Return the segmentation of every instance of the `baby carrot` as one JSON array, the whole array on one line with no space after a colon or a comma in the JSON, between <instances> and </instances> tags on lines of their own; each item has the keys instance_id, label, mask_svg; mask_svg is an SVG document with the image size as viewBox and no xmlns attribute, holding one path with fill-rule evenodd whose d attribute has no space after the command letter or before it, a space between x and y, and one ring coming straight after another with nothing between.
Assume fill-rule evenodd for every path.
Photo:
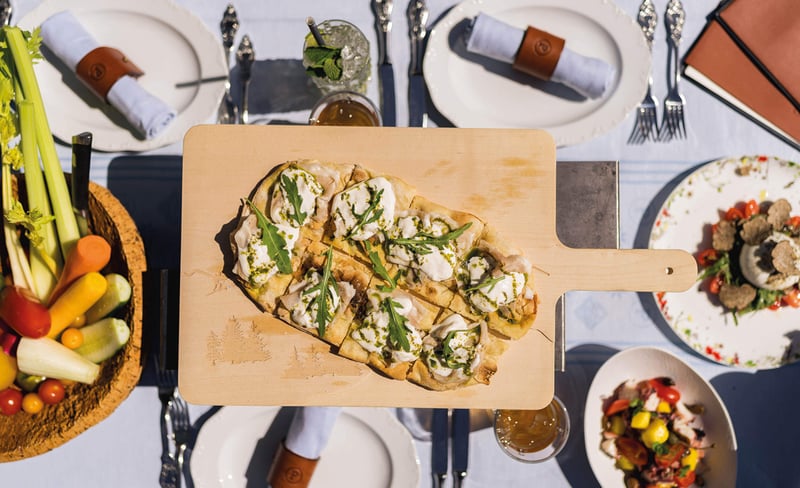
<instances>
[{"instance_id":1,"label":"baby carrot","mask_svg":"<svg viewBox=\"0 0 800 488\"><path fill-rule=\"evenodd\" d=\"M58 337L62 331L72 324L78 316L84 313L103 296L107 287L107 282L104 276L97 272L91 271L74 281L49 308L51 323L51 327L47 337L54 339Z\"/></svg>"},{"instance_id":2,"label":"baby carrot","mask_svg":"<svg viewBox=\"0 0 800 488\"><path fill-rule=\"evenodd\" d=\"M80 238L66 259L63 270L49 298L49 303L53 304L59 297L76 279L89 272L97 272L103 269L110 260L111 252L111 246L104 238L98 235L88 235Z\"/></svg>"}]
</instances>

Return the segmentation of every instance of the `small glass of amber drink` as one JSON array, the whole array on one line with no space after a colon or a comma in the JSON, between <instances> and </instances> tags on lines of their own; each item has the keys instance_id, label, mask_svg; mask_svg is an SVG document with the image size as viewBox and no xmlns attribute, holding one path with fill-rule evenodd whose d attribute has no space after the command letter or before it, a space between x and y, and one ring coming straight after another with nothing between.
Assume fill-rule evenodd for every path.
<instances>
[{"instance_id":1,"label":"small glass of amber drink","mask_svg":"<svg viewBox=\"0 0 800 488\"><path fill-rule=\"evenodd\" d=\"M566 443L569 435L570 425L569 417L563 403L555 396L549 405L540 410L496 410L494 422L495 437L503 451L516 460L529 463L543 462L556 456Z\"/></svg>"},{"instance_id":2,"label":"small glass of amber drink","mask_svg":"<svg viewBox=\"0 0 800 488\"><path fill-rule=\"evenodd\" d=\"M339 91L327 95L320 99L311 111L309 119L309 125L358 126L381 126L382 122L379 110L373 102L367 97L358 93L349 91Z\"/></svg>"}]
</instances>

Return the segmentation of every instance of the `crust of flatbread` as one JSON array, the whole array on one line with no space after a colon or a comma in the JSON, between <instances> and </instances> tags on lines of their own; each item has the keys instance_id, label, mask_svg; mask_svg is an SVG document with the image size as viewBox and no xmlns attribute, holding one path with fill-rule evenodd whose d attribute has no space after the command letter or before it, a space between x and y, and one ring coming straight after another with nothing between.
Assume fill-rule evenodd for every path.
<instances>
[{"instance_id":1,"label":"crust of flatbread","mask_svg":"<svg viewBox=\"0 0 800 488\"><path fill-rule=\"evenodd\" d=\"M352 337L352 333L362 324L357 319L351 326L339 349L339 355L360 362L365 363L390 378L398 380L405 380L412 363L411 361L405 362L390 363L380 354L366 350ZM433 304L402 290L397 289L392 292L392 296L405 296L411 299L418 316L414 326L423 333L429 331L442 310ZM382 286L382 280L374 278L370 287Z\"/></svg>"},{"instance_id":2,"label":"crust of flatbread","mask_svg":"<svg viewBox=\"0 0 800 488\"><path fill-rule=\"evenodd\" d=\"M507 342L489 332L489 337L484 339L486 343L481 352L481 361L472 376L461 382L443 382L433 376L425 360L421 358L414 362L407 377L409 381L429 389L437 391L448 391L481 384L488 385L491 378L497 370L497 362L507 348ZM446 310L440 317L439 322L454 312Z\"/></svg>"},{"instance_id":3,"label":"crust of flatbread","mask_svg":"<svg viewBox=\"0 0 800 488\"><path fill-rule=\"evenodd\" d=\"M340 346L356 316L365 301L366 291L371 278L371 272L365 265L340 252L334 250L331 271L332 277L339 285L340 296L342 300L335 315L326 328L323 340L335 346ZM317 241L309 245L286 291L292 288L293 284L302 282L307 271L313 268L322 272L325 265L325 256L328 246ZM276 312L279 318L301 331L319 337L318 329L314 328L307 328L295 323L291 317L291 313L279 298ZM349 284L355 291L355 296L345 301L342 289L343 282Z\"/></svg>"}]
</instances>

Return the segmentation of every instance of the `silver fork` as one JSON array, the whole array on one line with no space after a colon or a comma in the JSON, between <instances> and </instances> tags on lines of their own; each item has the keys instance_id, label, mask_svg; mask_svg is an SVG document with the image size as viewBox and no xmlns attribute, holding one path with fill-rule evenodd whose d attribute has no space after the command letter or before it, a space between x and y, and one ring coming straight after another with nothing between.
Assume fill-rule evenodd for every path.
<instances>
[{"instance_id":1,"label":"silver fork","mask_svg":"<svg viewBox=\"0 0 800 488\"><path fill-rule=\"evenodd\" d=\"M651 73L648 78L648 85L646 94L637 109L636 118L633 129L628 140L628 144L641 144L650 139L656 140L658 132L658 123L656 109L658 101L652 94L653 79ZM637 19L648 44L651 53L657 22L657 14L652 0L643 0L640 6Z\"/></svg>"},{"instance_id":2,"label":"silver fork","mask_svg":"<svg viewBox=\"0 0 800 488\"><path fill-rule=\"evenodd\" d=\"M668 68L672 68L672 77L667 96L664 103L664 112L661 127L659 131L659 141L665 141L686 137L685 118L684 110L685 106L685 100L679 90L680 68L679 45L681 41L683 28L685 21L685 13L681 0L669 0L664 17L668 32L667 42L668 46Z\"/></svg>"},{"instance_id":3,"label":"silver fork","mask_svg":"<svg viewBox=\"0 0 800 488\"><path fill-rule=\"evenodd\" d=\"M185 452L191 436L192 428L187 402L182 398L176 389L175 394L171 404L172 426L176 446L177 464L179 475L177 487L181 487L180 479L180 475L184 475L184 462Z\"/></svg>"},{"instance_id":4,"label":"silver fork","mask_svg":"<svg viewBox=\"0 0 800 488\"><path fill-rule=\"evenodd\" d=\"M179 485L180 479L180 475L178 462L172 450L172 442L174 429L172 425L171 407L176 389L177 382L176 371L166 369L161 361L157 361L157 375L158 393L161 404L161 414L160 418L162 446L161 464L161 471L159 477L159 483L162 488L175 488Z\"/></svg>"}]
</instances>

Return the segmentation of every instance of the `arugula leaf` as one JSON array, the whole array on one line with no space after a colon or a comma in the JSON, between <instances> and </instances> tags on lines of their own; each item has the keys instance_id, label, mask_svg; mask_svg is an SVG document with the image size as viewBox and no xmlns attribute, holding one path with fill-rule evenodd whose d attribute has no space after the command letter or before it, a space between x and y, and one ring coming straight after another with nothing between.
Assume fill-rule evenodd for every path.
<instances>
[{"instance_id":1,"label":"arugula leaf","mask_svg":"<svg viewBox=\"0 0 800 488\"><path fill-rule=\"evenodd\" d=\"M307 214L301 210L301 208L303 201L299 193L297 182L282 173L280 179L280 184L284 191L290 204L291 204L294 212L291 216L297 223L298 227L302 226L307 216Z\"/></svg>"},{"instance_id":2,"label":"arugula leaf","mask_svg":"<svg viewBox=\"0 0 800 488\"><path fill-rule=\"evenodd\" d=\"M381 301L381 306L389 316L388 329L388 343L393 349L398 350L410 351L411 347L406 333L408 318L398 313L397 309L402 305L395 301L390 297L386 297Z\"/></svg>"},{"instance_id":3,"label":"arugula leaf","mask_svg":"<svg viewBox=\"0 0 800 488\"><path fill-rule=\"evenodd\" d=\"M369 241L362 241L364 247L364 251L368 256L372 264L373 270L377 275L389 284L389 287L380 291L390 291L396 288L397 284L395 279L390 276L383 264L377 251L374 251Z\"/></svg>"},{"instance_id":4,"label":"arugula leaf","mask_svg":"<svg viewBox=\"0 0 800 488\"><path fill-rule=\"evenodd\" d=\"M350 207L353 209L353 213L357 220L356 224L348 233L345 238L350 239L365 226L378 220L382 216L384 209L382 208L378 209L377 207L380 202L384 190L381 189L375 193L371 187L367 186L370 193L370 204L366 210L361 214L356 213L354 207Z\"/></svg>"},{"instance_id":5,"label":"arugula leaf","mask_svg":"<svg viewBox=\"0 0 800 488\"><path fill-rule=\"evenodd\" d=\"M256 216L258 225L262 232L262 242L267 248L269 256L275 263L280 273L285 274L292 274L291 260L287 246L286 240L280 235L280 231L275 225L268 221L264 214L248 199L244 199Z\"/></svg>"},{"instance_id":6,"label":"arugula leaf","mask_svg":"<svg viewBox=\"0 0 800 488\"><path fill-rule=\"evenodd\" d=\"M440 236L434 236L429 233L421 232L410 238L403 238L389 239L393 243L402 245L407 247L417 254L427 254L431 252L429 248L430 246L441 248L462 235L473 223L469 222L458 228Z\"/></svg>"},{"instance_id":7,"label":"arugula leaf","mask_svg":"<svg viewBox=\"0 0 800 488\"><path fill-rule=\"evenodd\" d=\"M469 363L458 362L455 357L455 353L450 344L451 340L459 333L466 334L475 333L479 333L480 329L480 325L473 328L465 330L452 330L446 335L442 342L442 356L447 367L451 369L462 368L469 366Z\"/></svg>"},{"instance_id":8,"label":"arugula leaf","mask_svg":"<svg viewBox=\"0 0 800 488\"><path fill-rule=\"evenodd\" d=\"M467 293L473 292L485 287L489 286L487 292L491 292L496 284L502 281L507 275L504 274L498 277L493 278L489 278L471 287L465 289L464 292Z\"/></svg>"},{"instance_id":9,"label":"arugula leaf","mask_svg":"<svg viewBox=\"0 0 800 488\"><path fill-rule=\"evenodd\" d=\"M320 337L324 336L328 324L333 319L333 315L328 307L328 299L333 303L334 297L330 286L333 255L332 257L333 249L330 245L326 253L325 263L322 276L319 283L303 292L305 294L309 294L319 290L319 292L313 301L317 306L315 321L317 324L318 333Z\"/></svg>"},{"instance_id":10,"label":"arugula leaf","mask_svg":"<svg viewBox=\"0 0 800 488\"><path fill-rule=\"evenodd\" d=\"M730 283L732 280L732 274L730 268L730 256L728 252L724 251L720 251L719 258L709 266L705 268L698 278L699 281L709 277L715 276L721 272L726 283Z\"/></svg>"}]
</instances>

